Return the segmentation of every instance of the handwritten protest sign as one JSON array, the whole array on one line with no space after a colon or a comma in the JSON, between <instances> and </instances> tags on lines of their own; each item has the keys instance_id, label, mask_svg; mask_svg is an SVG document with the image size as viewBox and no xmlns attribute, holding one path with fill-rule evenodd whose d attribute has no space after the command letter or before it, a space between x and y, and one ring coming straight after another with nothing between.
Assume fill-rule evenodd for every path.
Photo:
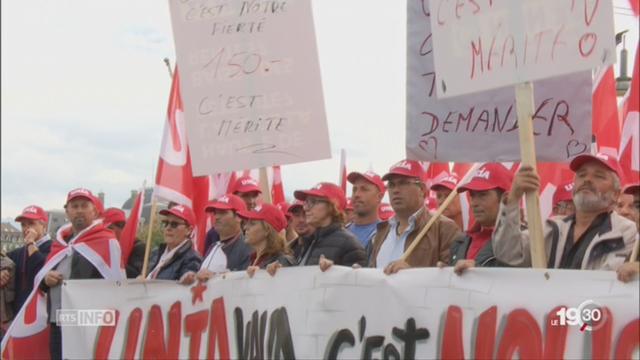
<instances>
[{"instance_id":1,"label":"handwritten protest sign","mask_svg":"<svg viewBox=\"0 0 640 360\"><path fill-rule=\"evenodd\" d=\"M111 309L118 313L109 324L101 327L85 326L69 323L62 327L64 354L66 358L106 358L361 359L512 358L517 351L520 358L574 359L585 358L630 358L639 346L638 282L624 284L616 280L614 272L592 271L509 269L475 269L459 278L451 269L410 269L389 277L378 270L335 267L322 274L317 267L281 269L274 278L260 270L252 280L243 272L229 273L224 280L219 276L201 286L188 287L170 281L132 282L121 284L90 280L68 281L63 285L62 306L69 315L75 309Z\"/></svg>"},{"instance_id":2,"label":"handwritten protest sign","mask_svg":"<svg viewBox=\"0 0 640 360\"><path fill-rule=\"evenodd\" d=\"M613 19L613 6L611 0L489 0L467 1L432 0L429 7L432 18L431 24L437 79L438 97L448 97L576 72L615 63L615 41Z\"/></svg>"},{"instance_id":3,"label":"handwritten protest sign","mask_svg":"<svg viewBox=\"0 0 640 360\"><path fill-rule=\"evenodd\" d=\"M194 175L203 175L232 170L237 170L321 159L330 157L330 150L310 0L271 0L267 1L247 0L172 0L170 5L188 136Z\"/></svg>"},{"instance_id":4,"label":"handwritten protest sign","mask_svg":"<svg viewBox=\"0 0 640 360\"><path fill-rule=\"evenodd\" d=\"M511 86L448 99L437 98L437 73L434 64L434 47L430 23L433 16L429 16L427 0L409 1L408 12L407 97L406 151L408 157L421 160L443 162L520 161L520 152L515 94ZM536 111L533 120L538 160L548 162L564 162L577 155L589 152L591 143L592 79L590 70L535 82Z\"/></svg>"}]
</instances>

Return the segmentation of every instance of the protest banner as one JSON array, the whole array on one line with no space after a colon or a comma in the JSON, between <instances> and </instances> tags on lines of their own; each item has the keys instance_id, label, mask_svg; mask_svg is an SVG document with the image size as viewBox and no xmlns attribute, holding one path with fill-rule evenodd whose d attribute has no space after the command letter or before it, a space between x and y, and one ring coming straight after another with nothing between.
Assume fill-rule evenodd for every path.
<instances>
[{"instance_id":1,"label":"protest banner","mask_svg":"<svg viewBox=\"0 0 640 360\"><path fill-rule=\"evenodd\" d=\"M615 38L613 20L613 5L611 0L563 0L549 1L529 0L513 1L509 0L471 1L466 2L442 0L432 0L429 6L433 19L431 26L435 51L434 57L437 73L436 80L438 97L448 97L577 72L615 63Z\"/></svg>"},{"instance_id":2,"label":"protest banner","mask_svg":"<svg viewBox=\"0 0 640 360\"><path fill-rule=\"evenodd\" d=\"M407 156L413 159L441 162L489 162L520 161L515 95L512 87L505 87L443 100L437 97L436 81L437 73L434 66L434 50L431 33L431 19L428 15L428 0L408 2L407 102L406 147ZM538 81L534 83L536 100L533 122L538 160L546 162L565 162L577 155L589 152L591 141L591 96L592 71L583 71L577 73Z\"/></svg>"},{"instance_id":3,"label":"protest banner","mask_svg":"<svg viewBox=\"0 0 640 360\"><path fill-rule=\"evenodd\" d=\"M239 1L215 0L170 1L171 15L181 82L188 139L194 176L329 158L330 150L310 0Z\"/></svg>"},{"instance_id":4,"label":"protest banner","mask_svg":"<svg viewBox=\"0 0 640 360\"><path fill-rule=\"evenodd\" d=\"M67 281L63 287L63 307L68 315L75 313L62 328L64 356L70 358L164 358L357 359L511 358L518 352L520 358L629 358L638 355L639 338L638 281L625 284L615 280L615 272L593 271L511 269L474 269L461 277L454 275L451 269L409 269L389 277L375 269L356 269L335 266L323 274L317 267L280 269L274 278L260 270L251 280L243 271L215 277L203 286L188 287L166 281L115 283L104 281ZM103 314L100 327L86 325L96 313Z\"/></svg>"}]
</instances>

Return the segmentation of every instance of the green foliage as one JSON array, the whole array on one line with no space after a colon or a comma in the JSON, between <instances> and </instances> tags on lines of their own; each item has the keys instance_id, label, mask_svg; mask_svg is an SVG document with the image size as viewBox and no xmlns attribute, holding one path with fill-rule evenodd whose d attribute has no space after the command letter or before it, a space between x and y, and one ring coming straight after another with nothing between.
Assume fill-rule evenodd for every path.
<instances>
[{"instance_id":1,"label":"green foliage","mask_svg":"<svg viewBox=\"0 0 640 360\"><path fill-rule=\"evenodd\" d=\"M151 251L163 242L163 230L158 219L157 218L154 222L151 237ZM139 239L146 243L149 231L149 226L146 224L144 224L138 227L138 239Z\"/></svg>"}]
</instances>

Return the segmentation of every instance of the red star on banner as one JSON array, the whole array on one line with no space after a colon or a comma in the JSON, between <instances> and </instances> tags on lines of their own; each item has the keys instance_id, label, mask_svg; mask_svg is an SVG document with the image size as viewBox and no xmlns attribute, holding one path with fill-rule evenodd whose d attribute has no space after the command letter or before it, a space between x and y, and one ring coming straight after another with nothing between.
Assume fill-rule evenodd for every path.
<instances>
[{"instance_id":1,"label":"red star on banner","mask_svg":"<svg viewBox=\"0 0 640 360\"><path fill-rule=\"evenodd\" d=\"M190 290L192 293L192 306L193 304L194 306L197 301L203 302L203 293L207 290L207 286L203 283L198 283L198 285L192 287Z\"/></svg>"}]
</instances>

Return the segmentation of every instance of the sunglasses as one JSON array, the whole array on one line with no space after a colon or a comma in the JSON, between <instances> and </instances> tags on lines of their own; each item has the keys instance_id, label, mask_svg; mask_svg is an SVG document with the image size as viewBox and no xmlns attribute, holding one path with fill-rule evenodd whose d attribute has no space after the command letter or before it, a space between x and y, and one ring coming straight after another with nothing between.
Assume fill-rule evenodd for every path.
<instances>
[{"instance_id":1,"label":"sunglasses","mask_svg":"<svg viewBox=\"0 0 640 360\"><path fill-rule=\"evenodd\" d=\"M165 228L169 227L173 229L174 229L182 225L187 225L186 223L182 222L173 221L169 221L163 220L161 223L162 227Z\"/></svg>"},{"instance_id":2,"label":"sunglasses","mask_svg":"<svg viewBox=\"0 0 640 360\"><path fill-rule=\"evenodd\" d=\"M318 204L323 203L327 203L329 202L324 199L318 198L311 198L309 197L304 200L304 206L307 208L311 208Z\"/></svg>"}]
</instances>

